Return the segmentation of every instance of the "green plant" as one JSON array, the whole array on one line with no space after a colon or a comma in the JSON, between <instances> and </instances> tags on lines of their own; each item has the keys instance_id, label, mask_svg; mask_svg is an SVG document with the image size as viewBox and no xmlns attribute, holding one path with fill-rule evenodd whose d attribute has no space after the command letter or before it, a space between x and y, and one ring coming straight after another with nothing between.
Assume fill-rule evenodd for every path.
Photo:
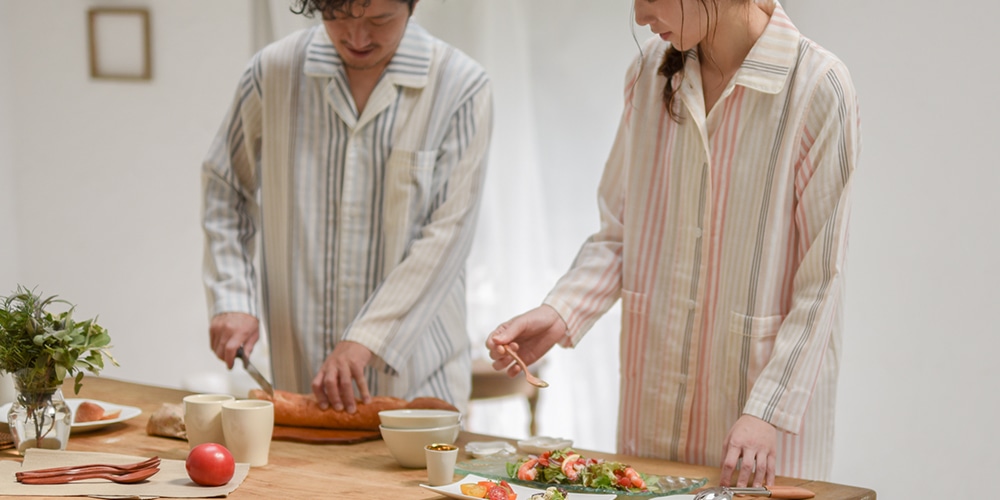
<instances>
[{"instance_id":1,"label":"green plant","mask_svg":"<svg viewBox=\"0 0 1000 500\"><path fill-rule=\"evenodd\" d=\"M14 374L19 384L26 388L40 389L57 387L69 376L75 376L74 392L79 393L85 371L97 375L104 366L104 358L118 365L108 350L111 346L109 333L93 319L77 321L72 318L74 305L53 295L45 298L31 290L19 285L14 293L1 299L0 306L0 370ZM57 304L69 306L65 312L51 313L47 308Z\"/></svg>"}]
</instances>

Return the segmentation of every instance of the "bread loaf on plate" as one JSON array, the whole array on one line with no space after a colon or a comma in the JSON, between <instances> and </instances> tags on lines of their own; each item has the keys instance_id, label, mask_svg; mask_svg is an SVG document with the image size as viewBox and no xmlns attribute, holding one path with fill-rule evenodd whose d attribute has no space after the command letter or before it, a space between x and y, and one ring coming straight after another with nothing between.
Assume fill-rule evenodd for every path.
<instances>
[{"instance_id":1,"label":"bread loaf on plate","mask_svg":"<svg viewBox=\"0 0 1000 500\"><path fill-rule=\"evenodd\" d=\"M329 408L325 410L321 409L314 395L294 393L275 389L273 399L265 391L254 389L249 392L249 398L267 400L274 402L274 425L336 429L378 430L380 423L378 413L383 410L404 409L435 409L457 411L455 407L443 400L437 398L423 397L408 401L398 398L383 396L373 396L369 404L363 404L358 400L355 413L349 413L345 410L339 411Z\"/></svg>"},{"instance_id":2,"label":"bread loaf on plate","mask_svg":"<svg viewBox=\"0 0 1000 500\"><path fill-rule=\"evenodd\" d=\"M108 413L103 407L96 403L89 401L83 401L78 406L74 414L74 423L86 423L103 420L111 420L119 417L121 410L119 409Z\"/></svg>"}]
</instances>

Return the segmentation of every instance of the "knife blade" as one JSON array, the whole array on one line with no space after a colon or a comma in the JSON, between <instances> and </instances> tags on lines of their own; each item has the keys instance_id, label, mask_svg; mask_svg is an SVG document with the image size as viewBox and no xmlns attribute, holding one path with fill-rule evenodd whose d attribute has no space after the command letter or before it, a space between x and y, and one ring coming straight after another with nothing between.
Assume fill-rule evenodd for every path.
<instances>
[{"instance_id":1,"label":"knife blade","mask_svg":"<svg viewBox=\"0 0 1000 500\"><path fill-rule=\"evenodd\" d=\"M273 387L257 368L252 365L249 360L249 356L245 352L241 345L236 352L237 357L241 359L245 369L251 376L269 396L274 397L274 391Z\"/></svg>"}]
</instances>

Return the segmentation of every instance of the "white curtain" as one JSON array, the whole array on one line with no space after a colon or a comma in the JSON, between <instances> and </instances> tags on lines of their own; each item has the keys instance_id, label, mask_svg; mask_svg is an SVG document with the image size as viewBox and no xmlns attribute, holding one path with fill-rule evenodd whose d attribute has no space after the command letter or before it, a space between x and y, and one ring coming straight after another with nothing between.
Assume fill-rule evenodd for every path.
<instances>
[{"instance_id":1,"label":"white curtain","mask_svg":"<svg viewBox=\"0 0 1000 500\"><path fill-rule=\"evenodd\" d=\"M490 74L495 94L495 120L488 175L475 244L468 262L469 324L474 357L486 357L485 338L498 324L539 304L555 281L568 266L584 238L597 228L596 188L621 110L621 91L626 67L637 52L630 17L631 0L591 2L582 10L579 0L420 0L414 18L429 31L480 61ZM618 308L603 317L576 350L553 349L540 366L539 375L551 384L540 393L537 421L539 434L573 439L576 446L603 451L614 450L618 400ZM466 430L515 438L528 437L527 402L516 399L472 403ZM288 12L288 0L252 0L254 47L312 23Z\"/></svg>"}]
</instances>

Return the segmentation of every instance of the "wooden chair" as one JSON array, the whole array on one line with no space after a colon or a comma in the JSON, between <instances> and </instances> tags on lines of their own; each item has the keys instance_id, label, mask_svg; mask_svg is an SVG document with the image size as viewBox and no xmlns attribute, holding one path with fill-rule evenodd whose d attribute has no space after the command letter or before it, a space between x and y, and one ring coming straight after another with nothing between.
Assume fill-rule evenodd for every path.
<instances>
[{"instance_id":1,"label":"wooden chair","mask_svg":"<svg viewBox=\"0 0 1000 500\"><path fill-rule=\"evenodd\" d=\"M529 410L529 430L531 436L535 436L537 431L536 422L536 411L538 400L538 389L525 381L523 376L512 378L508 376L506 372L493 370L490 359L473 359L471 400L475 400L510 397L521 396L527 399Z\"/></svg>"}]
</instances>

